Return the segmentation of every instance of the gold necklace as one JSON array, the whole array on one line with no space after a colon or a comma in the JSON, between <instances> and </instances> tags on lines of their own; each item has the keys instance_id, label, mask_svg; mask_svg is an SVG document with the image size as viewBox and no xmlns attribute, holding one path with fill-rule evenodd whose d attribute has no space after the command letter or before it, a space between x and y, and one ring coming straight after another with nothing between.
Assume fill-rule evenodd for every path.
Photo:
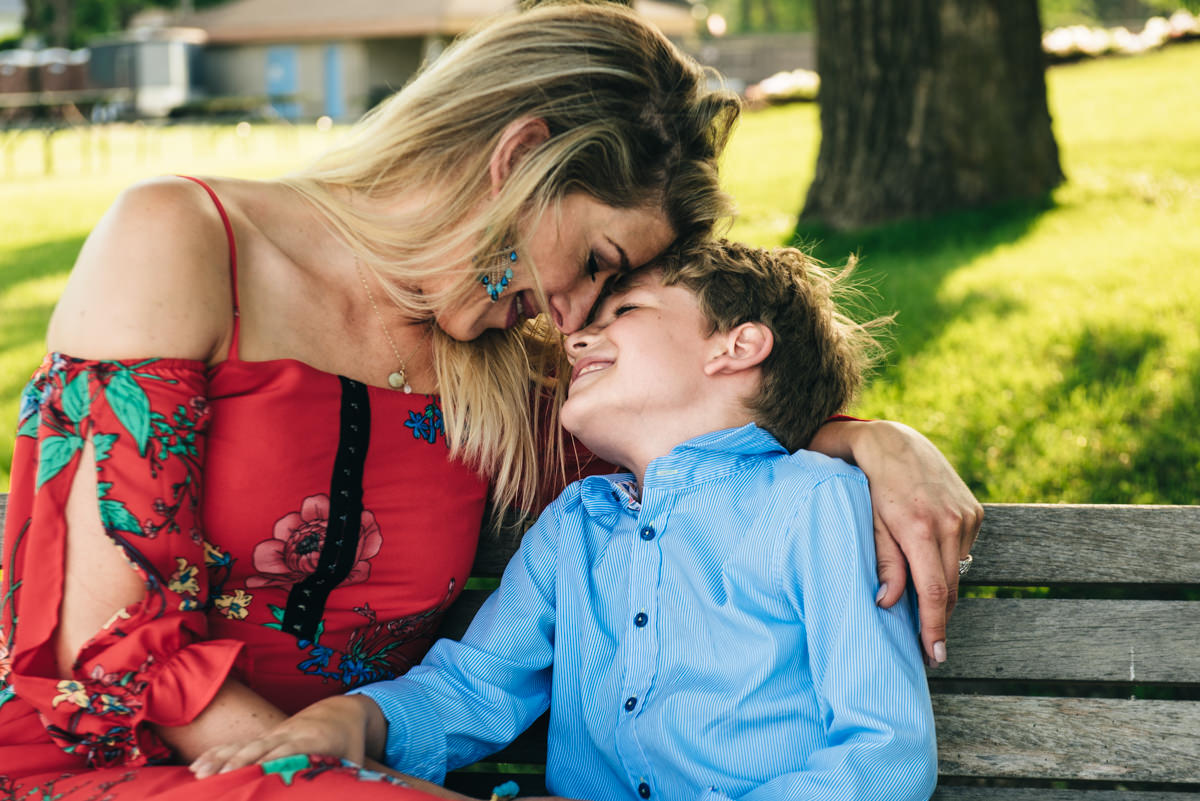
<instances>
[{"instance_id":1,"label":"gold necklace","mask_svg":"<svg viewBox=\"0 0 1200 801\"><path fill-rule=\"evenodd\" d=\"M426 336L422 336L421 340L407 358L401 358L399 352L375 300L374 296L364 275L357 254L354 258L356 272L369 300L371 306L380 324L386 339L399 365L397 369L389 373L387 377L388 386L398 390L402 389L406 394L412 392L412 388L407 379L406 369L408 360L412 358L424 343Z\"/></svg>"}]
</instances>

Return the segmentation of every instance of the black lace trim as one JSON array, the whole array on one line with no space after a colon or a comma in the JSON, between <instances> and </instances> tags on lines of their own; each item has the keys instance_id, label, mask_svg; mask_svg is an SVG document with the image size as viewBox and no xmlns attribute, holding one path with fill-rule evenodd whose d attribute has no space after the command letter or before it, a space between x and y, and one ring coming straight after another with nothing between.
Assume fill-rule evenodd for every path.
<instances>
[{"instance_id":1,"label":"black lace trim","mask_svg":"<svg viewBox=\"0 0 1200 801\"><path fill-rule=\"evenodd\" d=\"M330 507L326 534L316 570L304 580L294 585L290 592L282 624L283 630L305 640L315 640L330 592L347 577L355 564L361 527L364 466L370 437L370 407L367 386L339 375L342 388L339 441L330 486Z\"/></svg>"}]
</instances>

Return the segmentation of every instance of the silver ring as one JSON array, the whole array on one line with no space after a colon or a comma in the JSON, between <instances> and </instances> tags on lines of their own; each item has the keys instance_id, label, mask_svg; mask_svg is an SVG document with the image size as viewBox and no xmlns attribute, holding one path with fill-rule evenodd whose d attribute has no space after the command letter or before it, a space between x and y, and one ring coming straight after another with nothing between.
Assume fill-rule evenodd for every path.
<instances>
[{"instance_id":1,"label":"silver ring","mask_svg":"<svg viewBox=\"0 0 1200 801\"><path fill-rule=\"evenodd\" d=\"M958 562L958 572L960 577L966 574L969 570L973 562L973 557L969 553L966 557Z\"/></svg>"}]
</instances>

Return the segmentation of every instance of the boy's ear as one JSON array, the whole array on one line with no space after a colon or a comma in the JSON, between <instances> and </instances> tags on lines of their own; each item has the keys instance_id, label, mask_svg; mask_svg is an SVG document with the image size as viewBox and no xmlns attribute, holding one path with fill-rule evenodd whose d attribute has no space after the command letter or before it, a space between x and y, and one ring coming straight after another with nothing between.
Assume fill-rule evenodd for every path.
<instances>
[{"instance_id":1,"label":"boy's ear","mask_svg":"<svg viewBox=\"0 0 1200 801\"><path fill-rule=\"evenodd\" d=\"M550 138L550 134L547 124L543 119L534 117L523 117L512 122L504 130L492 154L489 164L493 196L498 194L503 184L523 157L529 152Z\"/></svg>"},{"instance_id":2,"label":"boy's ear","mask_svg":"<svg viewBox=\"0 0 1200 801\"><path fill-rule=\"evenodd\" d=\"M715 343L725 346L709 360L705 367L705 374L709 376L730 375L758 366L768 357L773 348L774 340L773 333L768 326L760 322L748 322L739 325L717 338Z\"/></svg>"}]
</instances>

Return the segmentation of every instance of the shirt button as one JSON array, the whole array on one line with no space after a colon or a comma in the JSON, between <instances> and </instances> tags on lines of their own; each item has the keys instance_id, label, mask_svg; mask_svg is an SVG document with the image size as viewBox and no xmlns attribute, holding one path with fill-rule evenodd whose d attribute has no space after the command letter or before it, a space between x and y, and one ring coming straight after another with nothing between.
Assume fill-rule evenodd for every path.
<instances>
[{"instance_id":1,"label":"shirt button","mask_svg":"<svg viewBox=\"0 0 1200 801\"><path fill-rule=\"evenodd\" d=\"M643 540L650 541L656 536L656 530L651 526L645 526L640 532L640 536Z\"/></svg>"},{"instance_id":2,"label":"shirt button","mask_svg":"<svg viewBox=\"0 0 1200 801\"><path fill-rule=\"evenodd\" d=\"M637 701L636 697L630 697L625 701L624 705L625 711L632 711L636 707Z\"/></svg>"},{"instance_id":3,"label":"shirt button","mask_svg":"<svg viewBox=\"0 0 1200 801\"><path fill-rule=\"evenodd\" d=\"M644 799L649 799L651 796L651 788L647 783L643 782L638 785L637 791L639 796Z\"/></svg>"},{"instance_id":4,"label":"shirt button","mask_svg":"<svg viewBox=\"0 0 1200 801\"><path fill-rule=\"evenodd\" d=\"M644 613L639 613L634 617L634 622L635 626L639 627L644 627L648 621L648 616Z\"/></svg>"}]
</instances>

